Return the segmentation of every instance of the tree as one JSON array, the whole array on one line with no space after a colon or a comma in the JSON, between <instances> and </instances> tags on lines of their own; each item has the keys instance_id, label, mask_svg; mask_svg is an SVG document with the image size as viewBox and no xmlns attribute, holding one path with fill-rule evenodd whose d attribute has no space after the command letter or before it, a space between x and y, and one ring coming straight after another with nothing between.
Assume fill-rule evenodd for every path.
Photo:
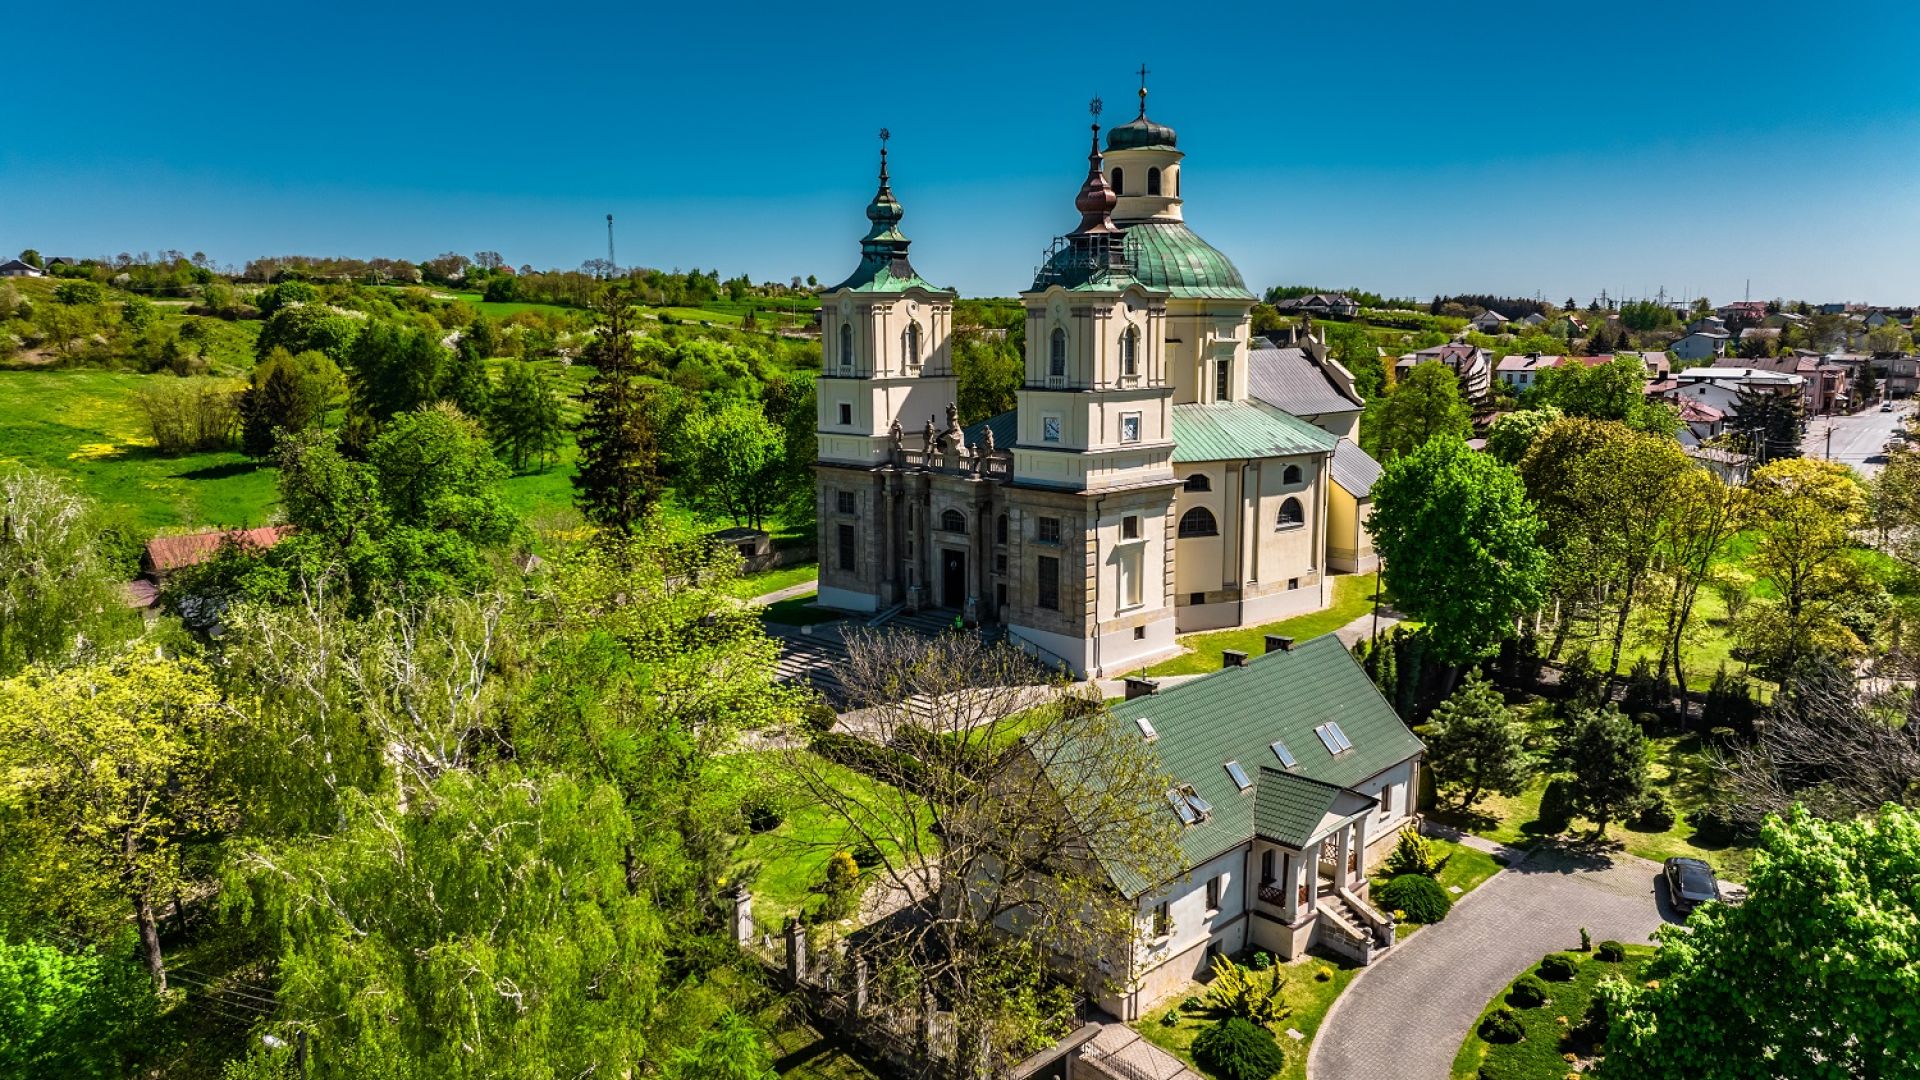
<instances>
[{"instance_id":1,"label":"tree","mask_svg":"<svg viewBox=\"0 0 1920 1080\"><path fill-rule=\"evenodd\" d=\"M218 833L234 819L236 794L218 766L221 753L243 730L236 713L226 707L207 672L197 663L134 654L114 662L74 668L57 674L26 673L0 685L0 799L53 827L28 833L48 845L45 866L60 870L69 888L119 896L133 915L156 991L165 992L167 980L156 911L163 902L177 899L187 883L182 845Z\"/></svg>"},{"instance_id":2,"label":"tree","mask_svg":"<svg viewBox=\"0 0 1920 1080\"><path fill-rule=\"evenodd\" d=\"M578 429L579 458L574 483L576 501L587 520L606 528L627 532L645 518L665 491L660 465L662 450L655 391L640 382L630 331L630 295L620 287L608 288L597 301L597 335L591 359L596 371L584 390L584 414Z\"/></svg>"},{"instance_id":3,"label":"tree","mask_svg":"<svg viewBox=\"0 0 1920 1080\"><path fill-rule=\"evenodd\" d=\"M1460 393L1458 377L1445 365L1432 360L1417 365L1393 390L1386 400L1378 435L1378 450L1384 461L1411 453L1435 439L1446 435L1464 440L1472 433L1470 412Z\"/></svg>"},{"instance_id":4,"label":"tree","mask_svg":"<svg viewBox=\"0 0 1920 1080\"><path fill-rule=\"evenodd\" d=\"M993 340L977 332L956 334L953 344L953 363L957 380L956 402L963 423L971 424L1013 409L1015 405L1015 394L1024 377L1024 361L1016 344L1007 340Z\"/></svg>"},{"instance_id":5,"label":"tree","mask_svg":"<svg viewBox=\"0 0 1920 1080\"><path fill-rule=\"evenodd\" d=\"M1658 549L1667 587L1667 609L1658 679L1664 684L1670 667L1676 685L1683 690L1687 686L1684 652L1695 604L1701 587L1714 581L1717 561L1732 539L1747 526L1747 502L1744 491L1728 485L1709 469L1688 469L1676 478L1671 497L1659 525Z\"/></svg>"},{"instance_id":6,"label":"tree","mask_svg":"<svg viewBox=\"0 0 1920 1080\"><path fill-rule=\"evenodd\" d=\"M1740 390L1727 424L1728 433L1741 443L1757 464L1763 466L1776 460L1799 457L1801 453L1803 402L1799 393L1783 393L1761 388Z\"/></svg>"},{"instance_id":7,"label":"tree","mask_svg":"<svg viewBox=\"0 0 1920 1080\"><path fill-rule=\"evenodd\" d=\"M311 351L322 352L337 364L346 365L354 340L362 331L363 321L317 305L296 305L278 309L265 322L255 343L255 357L264 361L278 348L296 356Z\"/></svg>"},{"instance_id":8,"label":"tree","mask_svg":"<svg viewBox=\"0 0 1920 1080\"><path fill-rule=\"evenodd\" d=\"M16 468L0 474L0 637L0 677L31 665L64 662L110 648L138 631L138 618L124 607L120 583L125 575L113 567L109 536L93 506L75 492L67 481L52 476Z\"/></svg>"},{"instance_id":9,"label":"tree","mask_svg":"<svg viewBox=\"0 0 1920 1080\"><path fill-rule=\"evenodd\" d=\"M1518 465L1534 442L1547 427L1563 417L1559 408L1551 404L1537 408L1520 410L1500 414L1489 427L1486 442L1486 452L1505 465Z\"/></svg>"},{"instance_id":10,"label":"tree","mask_svg":"<svg viewBox=\"0 0 1920 1080\"><path fill-rule=\"evenodd\" d=\"M1747 1080L1751 1078L1887 1078L1920 1074L1920 1011L1909 985L1920 962L1920 918L1912 882L1920 875L1920 814L1889 805L1870 818L1823 822L1800 809L1768 821L1761 831L1747 898L1741 905L1709 904L1691 914L1685 927L1661 927L1659 952L1644 970L1645 982L1602 984L1609 1025L1601 1077L1644 1080Z\"/></svg>"},{"instance_id":11,"label":"tree","mask_svg":"<svg viewBox=\"0 0 1920 1080\"><path fill-rule=\"evenodd\" d=\"M322 423L345 393L345 379L336 364L321 351L306 351L294 357L278 346L256 365L250 383L241 401L242 440L246 453L259 459L274 456L282 433L302 433Z\"/></svg>"},{"instance_id":12,"label":"tree","mask_svg":"<svg viewBox=\"0 0 1920 1080\"><path fill-rule=\"evenodd\" d=\"M488 429L495 447L517 474L535 463L543 470L558 450L563 440L564 425L558 400L548 379L532 363L510 360L505 366L501 386L493 397L488 420Z\"/></svg>"},{"instance_id":13,"label":"tree","mask_svg":"<svg viewBox=\"0 0 1920 1080\"><path fill-rule=\"evenodd\" d=\"M40 942L0 943L0 1076L108 1077L129 1075L139 1025L153 1013L153 996L138 966L130 962L132 949L119 950L125 936L115 936L103 947L68 952Z\"/></svg>"},{"instance_id":14,"label":"tree","mask_svg":"<svg viewBox=\"0 0 1920 1080\"><path fill-rule=\"evenodd\" d=\"M1631 612L1643 593L1660 551L1661 525L1671 505L1678 478L1694 468L1677 443L1665 437L1637 432L1620 423L1567 418L1544 429L1519 467L1530 496L1540 509L1563 595L1589 592L1595 602L1610 605L1614 618L1607 678L1617 674Z\"/></svg>"},{"instance_id":15,"label":"tree","mask_svg":"<svg viewBox=\"0 0 1920 1080\"><path fill-rule=\"evenodd\" d=\"M1754 471L1748 489L1753 517L1760 530L1747 566L1768 585L1773 596L1752 602L1741 621L1740 634L1761 670L1777 677L1798 657L1819 653L1850 656L1861 650L1861 641L1844 616L1850 603L1863 589L1865 575L1851 554L1853 530L1865 522L1865 492L1846 465L1813 459L1793 458L1773 462Z\"/></svg>"},{"instance_id":16,"label":"tree","mask_svg":"<svg viewBox=\"0 0 1920 1080\"><path fill-rule=\"evenodd\" d=\"M1539 380L1523 397L1530 409L1552 405L1568 416L1620 422L1631 429L1669 436L1677 429L1677 416L1670 407L1646 397L1647 367L1634 355L1619 355L1605 363L1591 367L1574 361L1542 372Z\"/></svg>"},{"instance_id":17,"label":"tree","mask_svg":"<svg viewBox=\"0 0 1920 1080\"><path fill-rule=\"evenodd\" d=\"M486 357L476 344L463 336L454 349L437 392L437 398L454 404L466 416L483 421L490 413L494 389L485 363Z\"/></svg>"},{"instance_id":18,"label":"tree","mask_svg":"<svg viewBox=\"0 0 1920 1080\"><path fill-rule=\"evenodd\" d=\"M1524 745L1524 730L1513 718L1497 690L1476 671L1432 714L1422 733L1427 746L1427 761L1438 787L1456 794L1460 810L1470 810L1483 794L1515 795L1524 788L1532 773L1532 763Z\"/></svg>"},{"instance_id":19,"label":"tree","mask_svg":"<svg viewBox=\"0 0 1920 1080\"><path fill-rule=\"evenodd\" d=\"M785 438L754 402L734 402L712 412L702 412L688 419L681 436L680 459L686 497L697 508L710 514L725 514L735 525L759 529L774 510L793 499L782 487L786 482L800 479L787 467Z\"/></svg>"},{"instance_id":20,"label":"tree","mask_svg":"<svg viewBox=\"0 0 1920 1080\"><path fill-rule=\"evenodd\" d=\"M1638 725L1610 705L1600 709L1578 708L1570 718L1560 740L1557 763L1560 770L1569 774L1570 811L1595 822L1596 834L1603 837L1610 823L1630 817L1644 806L1651 790L1646 758L1646 740Z\"/></svg>"},{"instance_id":21,"label":"tree","mask_svg":"<svg viewBox=\"0 0 1920 1080\"><path fill-rule=\"evenodd\" d=\"M1542 525L1514 472L1469 448L1457 437L1445 436L1388 463L1374 489L1374 509L1367 523L1382 559L1385 584L1405 612L1430 626L1438 652L1451 664L1464 664L1488 655L1515 632L1514 619L1540 605L1547 567L1539 542Z\"/></svg>"},{"instance_id":22,"label":"tree","mask_svg":"<svg viewBox=\"0 0 1920 1080\"><path fill-rule=\"evenodd\" d=\"M434 402L442 396L451 356L430 330L376 319L360 331L348 349L344 367L351 373L352 406L359 415L376 423Z\"/></svg>"},{"instance_id":23,"label":"tree","mask_svg":"<svg viewBox=\"0 0 1920 1080\"><path fill-rule=\"evenodd\" d=\"M932 639L896 632L854 634L839 676L872 742L901 750L861 754L864 769L883 784L847 786L839 769L815 754L795 751L786 758L795 793L840 826L847 841L873 852L872 874L921 908L919 914L867 927L861 949L876 970L910 970L887 1007L952 1010L957 1030L971 1034L941 1071L953 1077L993 1074L1032 1052L1038 1031L1010 1010L1037 992L1061 958L1083 958L1068 974L1091 991L1107 986L1094 958L1127 955L1140 933L1137 908L1115 881L1152 889L1180 874L1176 818L1164 810L1169 782L1150 746L1122 729L1101 701L1054 683L1036 702L1033 686L1045 681L1031 659L1011 646L958 634Z\"/></svg>"}]
</instances>

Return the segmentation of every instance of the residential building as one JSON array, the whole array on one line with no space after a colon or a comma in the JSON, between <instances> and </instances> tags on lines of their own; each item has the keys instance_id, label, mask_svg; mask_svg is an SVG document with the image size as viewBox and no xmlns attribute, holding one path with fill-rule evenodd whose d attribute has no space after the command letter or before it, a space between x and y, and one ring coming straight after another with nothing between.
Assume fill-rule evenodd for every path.
<instances>
[{"instance_id":1,"label":"residential building","mask_svg":"<svg viewBox=\"0 0 1920 1080\"><path fill-rule=\"evenodd\" d=\"M1745 325L1757 324L1767 316L1767 303L1763 301L1754 301L1748 300L1726 304L1715 309L1715 314L1726 320L1729 324L1738 323Z\"/></svg>"},{"instance_id":2,"label":"residential building","mask_svg":"<svg viewBox=\"0 0 1920 1080\"><path fill-rule=\"evenodd\" d=\"M1137 906L1139 934L1124 955L1100 958L1121 987L1098 1004L1122 1020L1137 1020L1161 1000L1207 973L1213 956L1257 948L1289 959L1317 946L1365 963L1392 946L1392 919L1369 904L1367 871L1389 851L1410 817L1419 788L1423 748L1335 635L1299 643L1270 637L1267 654L1234 662L1215 673L1154 694L1145 681L1129 682L1130 699L1113 708L1119 727L1144 739L1171 781L1166 811L1178 819L1182 872L1164 881L1144 881L1129 866L1107 865L1112 886Z\"/></svg>"},{"instance_id":3,"label":"residential building","mask_svg":"<svg viewBox=\"0 0 1920 1080\"><path fill-rule=\"evenodd\" d=\"M1880 352L1872 354L1871 361L1872 368L1881 384L1881 393L1885 398L1904 399L1913 397L1916 390L1916 383L1920 381L1920 363L1912 354Z\"/></svg>"},{"instance_id":4,"label":"residential building","mask_svg":"<svg viewBox=\"0 0 1920 1080\"><path fill-rule=\"evenodd\" d=\"M1395 364L1396 378L1404 379L1419 363L1436 362L1444 364L1459 378L1464 396L1472 403L1484 402L1490 389L1492 374L1491 354L1477 346L1461 342L1452 342L1447 344L1404 355Z\"/></svg>"},{"instance_id":5,"label":"residential building","mask_svg":"<svg viewBox=\"0 0 1920 1080\"><path fill-rule=\"evenodd\" d=\"M1326 606L1330 474L1340 436L1352 434L1362 404L1320 338L1299 335L1287 347L1254 339L1249 316L1256 299L1231 261L1187 226L1180 192L1184 160L1174 129L1147 118L1143 95L1140 116L1108 131L1103 153L1097 128L1075 204L1080 224L1053 241L1025 293L1027 356L1016 409L962 428L950 344L953 292L934 286L912 267L884 153L858 269L822 295L823 372L818 380L816 492L823 606L866 613L942 608L971 623L1001 626L1010 637L1085 676L1109 675L1178 651L1175 633L1262 623ZM1251 388L1258 377L1264 392L1289 402L1278 408Z\"/></svg>"},{"instance_id":6,"label":"residential building","mask_svg":"<svg viewBox=\"0 0 1920 1080\"><path fill-rule=\"evenodd\" d=\"M0 277L36 277L43 276L43 271L20 259L14 258L0 263Z\"/></svg>"},{"instance_id":7,"label":"residential building","mask_svg":"<svg viewBox=\"0 0 1920 1080\"><path fill-rule=\"evenodd\" d=\"M1546 325L1548 320L1544 315L1538 312L1533 312L1519 320L1520 324L1529 328L1535 328Z\"/></svg>"},{"instance_id":8,"label":"residential building","mask_svg":"<svg viewBox=\"0 0 1920 1080\"><path fill-rule=\"evenodd\" d=\"M1670 350L1675 358L1691 361L1714 359L1725 355L1729 336L1725 331L1699 330L1690 333L1672 344Z\"/></svg>"},{"instance_id":9,"label":"residential building","mask_svg":"<svg viewBox=\"0 0 1920 1080\"><path fill-rule=\"evenodd\" d=\"M1316 293L1307 296L1281 300L1273 306L1282 313L1321 316L1353 317L1359 313L1360 307L1357 301L1343 294Z\"/></svg>"},{"instance_id":10,"label":"residential building","mask_svg":"<svg viewBox=\"0 0 1920 1080\"><path fill-rule=\"evenodd\" d=\"M1495 367L1495 374L1499 381L1519 392L1524 392L1538 383L1544 371L1562 365L1567 358L1560 355L1545 355L1534 353L1509 355L1500 359Z\"/></svg>"},{"instance_id":11,"label":"residential building","mask_svg":"<svg viewBox=\"0 0 1920 1080\"><path fill-rule=\"evenodd\" d=\"M1471 321L1471 325L1477 330L1483 333L1500 333L1510 321L1499 313L1490 309L1482 312Z\"/></svg>"},{"instance_id":12,"label":"residential building","mask_svg":"<svg viewBox=\"0 0 1920 1080\"><path fill-rule=\"evenodd\" d=\"M1327 564L1334 573L1369 573L1380 565L1366 523L1372 511L1371 491L1381 472L1381 465L1373 459L1350 437L1342 437L1337 444L1332 459L1328 509Z\"/></svg>"},{"instance_id":13,"label":"residential building","mask_svg":"<svg viewBox=\"0 0 1920 1080\"><path fill-rule=\"evenodd\" d=\"M1799 375L1746 366L1724 366L1716 365L1686 369L1675 374L1674 379L1677 384L1674 394L1702 402L1729 416L1733 414L1742 393L1768 390L1779 393L1804 394L1806 382Z\"/></svg>"},{"instance_id":14,"label":"residential building","mask_svg":"<svg viewBox=\"0 0 1920 1080\"><path fill-rule=\"evenodd\" d=\"M1711 331L1728 332L1726 320L1717 316L1709 315L1698 318L1687 324L1686 328L1688 332Z\"/></svg>"},{"instance_id":15,"label":"residential building","mask_svg":"<svg viewBox=\"0 0 1920 1080\"><path fill-rule=\"evenodd\" d=\"M1645 369L1650 383L1665 380L1670 376L1672 365L1667 353L1653 351L1625 352L1618 355L1638 358Z\"/></svg>"}]
</instances>

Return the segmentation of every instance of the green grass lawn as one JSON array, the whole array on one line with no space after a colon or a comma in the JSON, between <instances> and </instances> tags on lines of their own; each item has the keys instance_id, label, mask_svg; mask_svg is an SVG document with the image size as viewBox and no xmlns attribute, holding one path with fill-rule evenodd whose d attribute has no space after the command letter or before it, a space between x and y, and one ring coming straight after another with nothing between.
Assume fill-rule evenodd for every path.
<instances>
[{"instance_id":1,"label":"green grass lawn","mask_svg":"<svg viewBox=\"0 0 1920 1080\"><path fill-rule=\"evenodd\" d=\"M1360 969L1343 960L1310 955L1282 966L1287 974L1282 997L1290 1012L1273 1029L1286 1058L1279 1080L1305 1080L1307 1056L1311 1041L1333 1003ZM1169 997L1133 1026L1142 1036L1203 1074L1191 1056L1192 1040L1215 1019L1203 1013L1190 1016L1180 1003L1190 996L1205 997L1205 985L1196 982ZM1171 1026L1163 1022L1169 1009L1178 1009L1179 1021ZM1295 1040L1284 1034L1289 1027L1305 1034L1305 1040Z\"/></svg>"},{"instance_id":2,"label":"green grass lawn","mask_svg":"<svg viewBox=\"0 0 1920 1080\"><path fill-rule=\"evenodd\" d=\"M843 1042L796 1018L791 1017L771 1036L777 1074L785 1080L880 1080L880 1076L851 1054Z\"/></svg>"},{"instance_id":3,"label":"green grass lawn","mask_svg":"<svg viewBox=\"0 0 1920 1080\"><path fill-rule=\"evenodd\" d=\"M1658 861L1676 855L1706 859L1722 877L1738 881L1745 879L1752 861L1751 848L1699 830L1686 819L1689 812L1703 805L1708 793L1712 768L1700 736L1689 735L1649 737L1649 769L1655 790L1664 795L1675 814L1674 826L1659 832L1640 831L1620 822L1609 826L1606 837L1633 855ZM1540 776L1517 796L1486 796L1470 814L1462 814L1448 807L1431 812L1433 818L1502 843L1524 844L1550 835L1539 819L1541 800L1550 777ZM1567 834L1582 839L1592 837L1591 823L1576 820ZM1544 733L1549 723L1540 719L1532 723Z\"/></svg>"},{"instance_id":4,"label":"green grass lawn","mask_svg":"<svg viewBox=\"0 0 1920 1080\"><path fill-rule=\"evenodd\" d=\"M791 767L786 751L764 751L730 755L717 766L728 782L741 784L751 792L750 800L777 810L782 818L775 828L749 836L733 858L736 874L754 866L758 870L751 886L756 920L764 925L780 925L790 916L819 908L822 898L816 887L823 881L827 860L836 849L857 852L861 842L840 820L824 808L802 797L791 785ZM835 777L835 788L858 796L864 804L881 813L897 813L899 795L886 785L859 771L820 761L808 754L810 764L817 763Z\"/></svg>"},{"instance_id":5,"label":"green grass lawn","mask_svg":"<svg viewBox=\"0 0 1920 1080\"><path fill-rule=\"evenodd\" d=\"M1186 635L1180 642L1191 651L1147 667L1146 672L1150 676L1206 673L1220 669L1222 650L1237 649L1256 656L1264 652L1264 637L1268 634L1282 634L1303 641L1335 631L1372 610L1377 574L1337 576L1333 583L1333 601L1326 609L1255 627Z\"/></svg>"},{"instance_id":6,"label":"green grass lawn","mask_svg":"<svg viewBox=\"0 0 1920 1080\"><path fill-rule=\"evenodd\" d=\"M1500 870L1504 864L1493 855L1454 841L1436 837L1429 839L1437 856L1448 860L1436 879L1451 900L1457 903ZM1426 924L1400 919L1396 924L1396 940L1403 939ZM1372 875L1372 888L1376 890L1390 878L1383 872ZM1461 891L1457 895L1450 890L1457 886Z\"/></svg>"},{"instance_id":7,"label":"green grass lawn","mask_svg":"<svg viewBox=\"0 0 1920 1080\"><path fill-rule=\"evenodd\" d=\"M1583 1053L1586 1049L1570 1033L1579 1025L1600 982L1611 976L1633 979L1655 950L1650 946L1628 944L1624 961L1614 963L1602 961L1592 954L1572 953L1579 961L1574 979L1566 982L1547 981L1549 996L1546 1003L1532 1008L1514 1007L1526 1034L1520 1043L1490 1044L1480 1037L1478 1018L1461 1047L1452 1066L1452 1080L1560 1080L1575 1070L1562 1056L1565 1052ZM1511 984L1490 1001L1481 1018L1507 1002Z\"/></svg>"},{"instance_id":8,"label":"green grass lawn","mask_svg":"<svg viewBox=\"0 0 1920 1080\"><path fill-rule=\"evenodd\" d=\"M846 613L816 607L817 593L808 593L801 596L793 597L765 606L762 610L762 617L765 622L788 626L806 626L835 621L846 617Z\"/></svg>"},{"instance_id":9,"label":"green grass lawn","mask_svg":"<svg viewBox=\"0 0 1920 1080\"><path fill-rule=\"evenodd\" d=\"M805 563L742 576L733 591L736 596L746 599L817 580L819 568L817 563Z\"/></svg>"},{"instance_id":10,"label":"green grass lawn","mask_svg":"<svg viewBox=\"0 0 1920 1080\"><path fill-rule=\"evenodd\" d=\"M183 531L206 527L261 525L268 519L276 501L276 469L260 467L236 450L165 457L152 450L147 423L134 396L146 381L174 377L85 369L0 370L0 467L16 464L65 476L113 515L143 534L165 529Z\"/></svg>"}]
</instances>

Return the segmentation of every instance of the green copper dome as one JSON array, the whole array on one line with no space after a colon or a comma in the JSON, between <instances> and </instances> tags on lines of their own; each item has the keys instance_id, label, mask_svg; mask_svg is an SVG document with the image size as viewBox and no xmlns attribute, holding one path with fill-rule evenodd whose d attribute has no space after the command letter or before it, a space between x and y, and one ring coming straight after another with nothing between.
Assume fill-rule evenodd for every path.
<instances>
[{"instance_id":1,"label":"green copper dome","mask_svg":"<svg viewBox=\"0 0 1920 1080\"><path fill-rule=\"evenodd\" d=\"M1143 111L1137 118L1127 123L1113 127L1108 132L1106 148L1110 151L1157 147L1174 148L1177 144L1177 133L1169 126L1152 121L1146 117Z\"/></svg>"},{"instance_id":2,"label":"green copper dome","mask_svg":"<svg viewBox=\"0 0 1920 1080\"><path fill-rule=\"evenodd\" d=\"M1181 222L1142 222L1125 228L1125 251L1133 276L1148 287L1165 290L1175 297L1256 301L1256 297L1248 290L1240 273L1227 257Z\"/></svg>"}]
</instances>

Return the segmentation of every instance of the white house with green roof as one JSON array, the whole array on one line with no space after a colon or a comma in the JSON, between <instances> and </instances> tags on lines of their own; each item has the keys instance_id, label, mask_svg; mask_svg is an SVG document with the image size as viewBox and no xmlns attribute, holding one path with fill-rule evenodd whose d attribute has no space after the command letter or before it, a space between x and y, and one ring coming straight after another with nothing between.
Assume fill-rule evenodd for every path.
<instances>
[{"instance_id":1,"label":"white house with green roof","mask_svg":"<svg viewBox=\"0 0 1920 1080\"><path fill-rule=\"evenodd\" d=\"M893 610L948 609L970 623L994 625L1084 677L1121 673L1177 651L1176 633L1262 623L1323 607L1328 601L1328 522L1333 454L1362 404L1320 341L1307 337L1303 378L1326 384L1300 396L1317 402L1312 423L1250 391L1250 370L1282 355L1254 340L1249 316L1257 299L1231 262L1184 223L1181 152L1173 129L1146 118L1144 87L1138 117L1108 131L1103 155L1096 114L1088 169L1075 203L1081 223L1053 242L1026 292L1026 364L1015 410L961 428L950 348L952 292L935 288L913 270L884 163L858 270L821 297L826 363L818 383L820 603L881 616Z\"/></svg>"},{"instance_id":2,"label":"white house with green roof","mask_svg":"<svg viewBox=\"0 0 1920 1080\"><path fill-rule=\"evenodd\" d=\"M1423 747L1334 634L1298 644L1274 638L1267 653L1164 691L1137 694L1113 709L1122 729L1150 742L1173 785L1167 792L1167 812L1179 819L1186 874L1170 882L1141 881L1124 867L1113 867L1113 885L1139 906L1139 934L1128 957L1105 959L1107 971L1125 973L1122 988L1101 1006L1130 1021L1208 970L1212 956L1258 948L1288 959L1316 946L1367 964L1393 945L1392 918L1369 905L1366 871L1383 857L1411 820Z\"/></svg>"}]
</instances>

